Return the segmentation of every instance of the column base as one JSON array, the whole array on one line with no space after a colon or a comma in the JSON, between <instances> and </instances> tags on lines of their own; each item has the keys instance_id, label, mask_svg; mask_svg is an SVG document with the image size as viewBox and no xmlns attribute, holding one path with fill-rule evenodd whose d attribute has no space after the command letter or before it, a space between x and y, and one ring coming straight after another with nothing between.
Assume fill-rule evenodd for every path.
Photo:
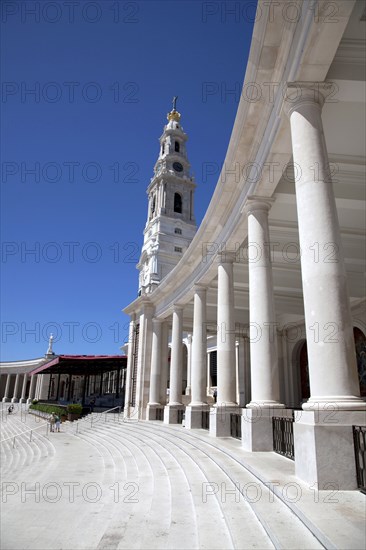
<instances>
[{"instance_id":1,"label":"column base","mask_svg":"<svg viewBox=\"0 0 366 550\"><path fill-rule=\"evenodd\" d=\"M268 400L259 400L255 401L252 401L248 404L247 404L246 408L251 409L256 409L261 408L267 409L276 408L276 409L280 408L284 409L285 405L276 401Z\"/></svg>"},{"instance_id":2,"label":"column base","mask_svg":"<svg viewBox=\"0 0 366 550\"><path fill-rule=\"evenodd\" d=\"M185 408L183 404L177 404L171 405L169 404L164 407L164 423L169 424L180 424L182 421L181 417L183 412Z\"/></svg>"},{"instance_id":3,"label":"column base","mask_svg":"<svg viewBox=\"0 0 366 550\"><path fill-rule=\"evenodd\" d=\"M157 403L151 403L153 404L148 403L146 413L146 420L150 421L159 420L163 420L164 411L164 407L161 404Z\"/></svg>"},{"instance_id":4,"label":"column base","mask_svg":"<svg viewBox=\"0 0 366 550\"><path fill-rule=\"evenodd\" d=\"M6 402L4 403L9 402L10 402L10 398L6 397L3 397L2 400L2 402Z\"/></svg>"},{"instance_id":5,"label":"column base","mask_svg":"<svg viewBox=\"0 0 366 550\"><path fill-rule=\"evenodd\" d=\"M141 415L139 407L135 406L135 407L130 406L126 408L125 407L123 414L123 418L132 422L133 421L137 422L144 417Z\"/></svg>"},{"instance_id":6,"label":"column base","mask_svg":"<svg viewBox=\"0 0 366 550\"><path fill-rule=\"evenodd\" d=\"M286 409L282 407L260 407L256 407L243 409L241 428L242 438L242 446L245 451L254 452L264 452L273 451L273 434L272 419L274 416L287 417L292 417L292 409Z\"/></svg>"},{"instance_id":7,"label":"column base","mask_svg":"<svg viewBox=\"0 0 366 550\"><path fill-rule=\"evenodd\" d=\"M200 405L192 405L194 406L189 405L186 407L185 416L185 427L188 429L202 429L203 425L203 412L209 412L210 408L208 404L204 404Z\"/></svg>"},{"instance_id":8,"label":"column base","mask_svg":"<svg viewBox=\"0 0 366 550\"><path fill-rule=\"evenodd\" d=\"M20 398L19 401L19 403L26 403L27 401L27 399L25 398Z\"/></svg>"},{"instance_id":9,"label":"column base","mask_svg":"<svg viewBox=\"0 0 366 550\"><path fill-rule=\"evenodd\" d=\"M312 486L316 485L319 490L325 489L332 490L348 490L357 489L353 432L352 425L366 425L366 416L363 411L326 411L299 411L294 424L295 475Z\"/></svg>"},{"instance_id":10,"label":"column base","mask_svg":"<svg viewBox=\"0 0 366 550\"><path fill-rule=\"evenodd\" d=\"M14 396L11 400L11 403L18 403L19 401L19 399L15 397Z\"/></svg>"},{"instance_id":11,"label":"column base","mask_svg":"<svg viewBox=\"0 0 366 550\"><path fill-rule=\"evenodd\" d=\"M314 396L314 397L309 398L309 400L302 405L303 410L316 412L322 410L329 412L342 410L347 411L361 411L366 410L366 401L360 397L352 396L325 396L318 397Z\"/></svg>"},{"instance_id":12,"label":"column base","mask_svg":"<svg viewBox=\"0 0 366 550\"><path fill-rule=\"evenodd\" d=\"M209 426L209 432L211 436L218 437L231 437L231 413L238 413L242 411L238 406L216 405L210 409Z\"/></svg>"},{"instance_id":13,"label":"column base","mask_svg":"<svg viewBox=\"0 0 366 550\"><path fill-rule=\"evenodd\" d=\"M27 398L26 401L27 404L31 404L32 403L32 399L31 398Z\"/></svg>"}]
</instances>

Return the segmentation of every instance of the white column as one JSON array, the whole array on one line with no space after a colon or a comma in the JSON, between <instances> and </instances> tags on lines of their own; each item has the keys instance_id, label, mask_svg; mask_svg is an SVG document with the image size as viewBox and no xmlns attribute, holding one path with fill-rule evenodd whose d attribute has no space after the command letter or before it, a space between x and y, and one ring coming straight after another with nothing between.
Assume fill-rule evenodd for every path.
<instances>
[{"instance_id":1,"label":"white column","mask_svg":"<svg viewBox=\"0 0 366 550\"><path fill-rule=\"evenodd\" d=\"M30 387L29 392L29 396L27 400L27 403L31 403L34 398L36 385L37 377L37 375L31 375Z\"/></svg>"},{"instance_id":2,"label":"white column","mask_svg":"<svg viewBox=\"0 0 366 550\"><path fill-rule=\"evenodd\" d=\"M150 375L151 365L152 328L153 308L150 302L147 299L143 304L141 314L139 320L139 339L138 352L137 369L136 392L136 399L135 414L134 418L144 418L145 412L149 398Z\"/></svg>"},{"instance_id":3,"label":"white column","mask_svg":"<svg viewBox=\"0 0 366 550\"><path fill-rule=\"evenodd\" d=\"M231 252L227 252L219 255L218 276L217 309L217 323L218 327L217 338L217 402L212 408L209 421L209 429L210 435L217 437L224 437L230 435L230 414L237 410L236 395L236 371L234 297L233 264L235 260L235 254Z\"/></svg>"},{"instance_id":4,"label":"white column","mask_svg":"<svg viewBox=\"0 0 366 550\"><path fill-rule=\"evenodd\" d=\"M268 221L268 212L271 206L271 200L258 197L250 197L247 204L248 222L248 259L249 281L249 297L251 372L251 385L252 393L249 408L264 407L285 407L278 402L280 397L277 347L276 324L273 291L272 270L270 254L270 243Z\"/></svg>"},{"instance_id":5,"label":"white column","mask_svg":"<svg viewBox=\"0 0 366 550\"><path fill-rule=\"evenodd\" d=\"M186 345L187 349L187 385L185 391L185 395L191 395L191 384L192 362L192 335L188 334L186 341L187 341Z\"/></svg>"},{"instance_id":6,"label":"white column","mask_svg":"<svg viewBox=\"0 0 366 550\"><path fill-rule=\"evenodd\" d=\"M26 401L26 390L28 377L27 373L24 373L23 378L22 392L21 395L20 403L25 403Z\"/></svg>"},{"instance_id":7,"label":"white column","mask_svg":"<svg viewBox=\"0 0 366 550\"><path fill-rule=\"evenodd\" d=\"M13 396L11 400L12 403L17 403L18 401L18 396L17 398L19 384L20 376L20 374L16 374L15 381L14 389L13 394Z\"/></svg>"},{"instance_id":8,"label":"white column","mask_svg":"<svg viewBox=\"0 0 366 550\"><path fill-rule=\"evenodd\" d=\"M217 318L218 331L217 336L217 406L236 406L236 376L235 353L235 331L234 308L234 296L233 265L235 258L235 254L227 252L220 255L218 270Z\"/></svg>"},{"instance_id":9,"label":"white column","mask_svg":"<svg viewBox=\"0 0 366 550\"><path fill-rule=\"evenodd\" d=\"M127 367L126 371L125 394L124 413L124 417L129 417L130 413L131 394L132 388L132 377L134 361L135 337L136 319L136 315L132 314L130 317L129 329L128 344L128 348ZM95 376L94 379L93 390L95 386Z\"/></svg>"},{"instance_id":10,"label":"white column","mask_svg":"<svg viewBox=\"0 0 366 550\"><path fill-rule=\"evenodd\" d=\"M170 369L170 388L169 405L182 405L181 401L182 397L182 347L183 325L183 308L175 306L173 311L172 334L171 368Z\"/></svg>"},{"instance_id":11,"label":"white column","mask_svg":"<svg viewBox=\"0 0 366 550\"><path fill-rule=\"evenodd\" d=\"M303 405L303 409L327 408L331 405L343 410L362 410L366 408L366 404L360 397L354 342L345 268L335 198L332 184L321 116L321 110L327 94L332 89L330 84L320 83L314 88L305 83L295 83L289 85L287 97L297 96L295 100L286 101L285 111L290 118L293 158L296 169L296 195L301 256L301 267L305 315L311 396L308 402Z\"/></svg>"},{"instance_id":12,"label":"white column","mask_svg":"<svg viewBox=\"0 0 366 550\"><path fill-rule=\"evenodd\" d=\"M40 374L36 376L37 380L36 380L35 399L40 400L41 396L41 390L42 380L44 375Z\"/></svg>"},{"instance_id":13,"label":"white column","mask_svg":"<svg viewBox=\"0 0 366 550\"><path fill-rule=\"evenodd\" d=\"M161 375L161 321L158 319L153 319L152 324L152 351L151 370L150 381L149 402L149 406L153 405L155 406L160 405L160 397Z\"/></svg>"},{"instance_id":14,"label":"white column","mask_svg":"<svg viewBox=\"0 0 366 550\"><path fill-rule=\"evenodd\" d=\"M193 331L192 352L192 373L191 378L192 382L191 391L191 406L198 406L206 404L206 387L207 365L206 355L207 351L207 338L206 315L206 310L207 292L206 288L196 287L194 297Z\"/></svg>"},{"instance_id":15,"label":"white column","mask_svg":"<svg viewBox=\"0 0 366 550\"><path fill-rule=\"evenodd\" d=\"M249 197L246 208L248 215L248 255L249 289L250 345L251 379L251 401L243 411L242 424L242 445L246 451L273 451L272 416L286 416L284 405L279 402L280 398L276 323L274 303L268 220L268 213L273 200L261 197Z\"/></svg>"},{"instance_id":16,"label":"white column","mask_svg":"<svg viewBox=\"0 0 366 550\"><path fill-rule=\"evenodd\" d=\"M7 377L4 394L4 396L2 399L3 402L9 402L10 400L9 395L10 391L11 375L12 374L8 374Z\"/></svg>"},{"instance_id":17,"label":"white column","mask_svg":"<svg viewBox=\"0 0 366 550\"><path fill-rule=\"evenodd\" d=\"M210 366L210 352L207 352L206 360L207 372L207 385L206 394L207 396L210 395L211 385Z\"/></svg>"},{"instance_id":18,"label":"white column","mask_svg":"<svg viewBox=\"0 0 366 550\"><path fill-rule=\"evenodd\" d=\"M185 426L189 429L202 427L202 411L209 408L207 404L206 390L207 386L207 332L206 319L207 315L206 311L207 293L207 289L197 285L194 290L193 336L192 347L191 403L186 409Z\"/></svg>"},{"instance_id":19,"label":"white column","mask_svg":"<svg viewBox=\"0 0 366 550\"><path fill-rule=\"evenodd\" d=\"M168 343L169 337L169 328L168 323L164 320L161 327L161 374L160 397L159 402L163 405L165 405L167 401L167 391L168 369L168 363L169 347Z\"/></svg>"}]
</instances>

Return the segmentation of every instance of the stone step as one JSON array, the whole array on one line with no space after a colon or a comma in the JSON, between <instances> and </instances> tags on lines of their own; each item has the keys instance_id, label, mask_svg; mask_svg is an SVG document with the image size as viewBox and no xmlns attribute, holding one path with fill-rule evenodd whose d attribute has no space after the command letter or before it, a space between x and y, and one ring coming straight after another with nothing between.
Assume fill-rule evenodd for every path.
<instances>
[{"instance_id":1,"label":"stone step","mask_svg":"<svg viewBox=\"0 0 366 550\"><path fill-rule=\"evenodd\" d=\"M248 505L253 513L265 530L273 544L277 548L299 548L303 549L324 548L299 518L294 515L291 510L260 481L239 462L228 453L224 454L217 448L198 438L193 439L189 432L183 429L172 429L161 426L162 433L161 437L168 439L171 443L178 446L183 445L186 451L196 455L197 451L201 451L203 455L216 465L216 470L206 466L206 471L211 473L211 479L214 483L213 488L221 492L221 498L225 500L231 500L229 508L232 508L233 499L239 499L238 492ZM237 522L235 525L235 507L233 513L231 509L234 526L232 530L235 548L244 535L255 544L259 533L253 532L251 537L250 529L253 523L249 522L245 526L244 515L241 522L240 513L236 518ZM133 428L137 431L142 431L156 435L156 427L151 428L145 423L140 423ZM234 495L226 494L229 490L234 490ZM217 469L221 474L217 474Z\"/></svg>"},{"instance_id":2,"label":"stone step","mask_svg":"<svg viewBox=\"0 0 366 550\"><path fill-rule=\"evenodd\" d=\"M170 505L172 518L170 531L164 539L159 541L160 547L165 548L171 548L174 540L180 540L183 548L231 548L240 547L240 542L246 534L246 548L258 547L269 548L273 547L262 527L256 520L255 516L247 506L239 492L237 494L240 505L236 503L237 513L233 515L232 502L221 502L221 499L215 496L203 502L202 489L210 483L209 479L215 479L217 483L227 486L229 481L217 465L207 460L207 456L200 452L190 453L165 436L151 430L148 436L140 433L131 426L122 425L118 427L108 426L112 436L116 438L119 431L123 439L129 435L135 439L140 439L143 445L148 445L150 440L154 442L154 447L158 446L160 457L164 451L173 455L178 465L178 471L182 470L189 488L191 507L186 502L185 507L181 505L181 490L177 502L172 501ZM196 533L189 538L188 528L193 522L181 512L192 508L196 525ZM142 544L141 548L150 548L147 540L146 545ZM252 538L248 535L250 530L254 531ZM147 525L146 531L150 532L151 526ZM126 547L120 544L120 548ZM222 517L225 522L223 526Z\"/></svg>"},{"instance_id":3,"label":"stone step","mask_svg":"<svg viewBox=\"0 0 366 550\"><path fill-rule=\"evenodd\" d=\"M18 461L14 475L17 482L38 483L41 489L40 499L37 503L32 495L22 502L20 493L2 500L2 521L8 525L21 525L22 529L9 529L1 544L9 550L50 548L54 550L130 548L167 550L189 548L211 549L274 548L322 548L321 544L314 537L300 509L294 514L291 506L265 480L276 481L272 462L281 463L287 480L298 479L291 477L293 463L273 453L244 453L240 441L229 438L211 438L205 430L188 431L180 426L168 426L160 422L125 422L120 416L119 421L69 423L61 426L61 433L51 433L47 439L40 435L39 447L29 448L29 442L23 442L14 450L7 446L1 451L8 459ZM48 459L40 460L41 444L50 446ZM8 433L16 433L19 427L13 418L7 429ZM267 465L268 478L258 474L262 461ZM75 482L75 498L71 501L67 486ZM347 548L346 543L337 545L330 542L323 547ZM60 499L51 503L53 491L60 490ZM94 487L101 492L93 502ZM346 521L352 522L355 512L351 506L352 514ZM319 514L324 513L324 507L319 504ZM344 520L339 525L339 531L346 525ZM364 548L357 542L353 548ZM314 503L310 511L317 510ZM32 450L34 458L29 462ZM23 453L27 455L25 463Z\"/></svg>"}]
</instances>

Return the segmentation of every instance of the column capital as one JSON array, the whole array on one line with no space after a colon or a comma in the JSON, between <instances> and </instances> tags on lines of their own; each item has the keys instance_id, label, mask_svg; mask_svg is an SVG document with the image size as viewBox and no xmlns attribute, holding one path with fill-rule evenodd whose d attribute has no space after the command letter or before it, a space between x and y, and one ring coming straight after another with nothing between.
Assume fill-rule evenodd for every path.
<instances>
[{"instance_id":1,"label":"column capital","mask_svg":"<svg viewBox=\"0 0 366 550\"><path fill-rule=\"evenodd\" d=\"M237 252L233 251L223 251L218 253L218 255L219 265L226 264L232 264L236 261L237 257Z\"/></svg>"},{"instance_id":2,"label":"column capital","mask_svg":"<svg viewBox=\"0 0 366 550\"><path fill-rule=\"evenodd\" d=\"M183 312L184 307L180 305L174 304L173 307L172 313L176 312L177 313Z\"/></svg>"},{"instance_id":3,"label":"column capital","mask_svg":"<svg viewBox=\"0 0 366 550\"><path fill-rule=\"evenodd\" d=\"M285 91L283 107L285 113L289 118L293 112L298 110L301 106L310 104L317 105L321 110L327 97L334 91L334 84L331 82L300 82L289 82Z\"/></svg>"},{"instance_id":4,"label":"column capital","mask_svg":"<svg viewBox=\"0 0 366 550\"><path fill-rule=\"evenodd\" d=\"M157 325L161 325L163 323L163 319L155 317L152 318L152 323Z\"/></svg>"},{"instance_id":5,"label":"column capital","mask_svg":"<svg viewBox=\"0 0 366 550\"><path fill-rule=\"evenodd\" d=\"M256 211L262 211L269 212L276 198L260 196L252 195L248 197L248 198L244 206L243 211L247 213L248 215Z\"/></svg>"},{"instance_id":6,"label":"column capital","mask_svg":"<svg viewBox=\"0 0 366 550\"><path fill-rule=\"evenodd\" d=\"M152 317L154 311L154 307L152 303L148 299L145 299L141 300L141 314L143 314L147 316Z\"/></svg>"},{"instance_id":7,"label":"column capital","mask_svg":"<svg viewBox=\"0 0 366 550\"><path fill-rule=\"evenodd\" d=\"M201 294L205 293L207 290L207 286L200 283L196 283L195 285L194 283L193 289L194 293Z\"/></svg>"}]
</instances>

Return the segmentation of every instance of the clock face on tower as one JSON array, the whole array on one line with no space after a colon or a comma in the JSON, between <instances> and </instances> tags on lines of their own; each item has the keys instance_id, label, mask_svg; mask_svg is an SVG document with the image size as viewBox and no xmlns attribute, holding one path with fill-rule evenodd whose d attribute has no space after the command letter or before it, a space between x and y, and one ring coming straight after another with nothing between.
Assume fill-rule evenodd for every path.
<instances>
[{"instance_id":1,"label":"clock face on tower","mask_svg":"<svg viewBox=\"0 0 366 550\"><path fill-rule=\"evenodd\" d=\"M181 163L177 162L174 162L173 165L173 169L178 172L182 172L183 171L183 167Z\"/></svg>"}]
</instances>

